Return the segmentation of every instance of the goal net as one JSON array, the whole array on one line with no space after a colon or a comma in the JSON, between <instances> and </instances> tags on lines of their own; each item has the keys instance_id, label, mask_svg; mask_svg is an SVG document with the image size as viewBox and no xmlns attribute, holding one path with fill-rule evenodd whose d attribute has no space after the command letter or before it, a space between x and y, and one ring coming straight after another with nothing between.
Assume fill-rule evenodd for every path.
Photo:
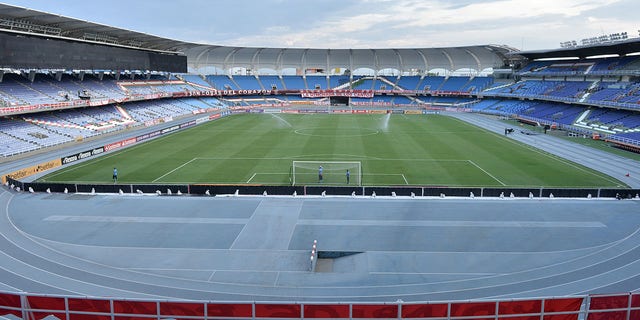
<instances>
[{"instance_id":1,"label":"goal net","mask_svg":"<svg viewBox=\"0 0 640 320\"><path fill-rule=\"evenodd\" d=\"M357 161L293 161L291 172L291 185L356 185L360 186L362 182L362 177L361 162Z\"/></svg>"}]
</instances>

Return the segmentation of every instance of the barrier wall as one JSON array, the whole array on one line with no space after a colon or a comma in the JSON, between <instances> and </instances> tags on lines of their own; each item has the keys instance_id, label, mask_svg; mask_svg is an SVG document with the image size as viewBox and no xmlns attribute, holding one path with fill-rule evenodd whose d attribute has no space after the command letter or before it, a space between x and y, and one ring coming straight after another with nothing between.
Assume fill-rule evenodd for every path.
<instances>
[{"instance_id":1,"label":"barrier wall","mask_svg":"<svg viewBox=\"0 0 640 320\"><path fill-rule=\"evenodd\" d=\"M218 185L196 184L192 185L152 184L63 184L51 183L23 182L7 177L7 183L16 187L20 187L20 191L47 192L89 193L135 193L173 195L179 194L201 196L232 195L266 195L291 196L295 194L299 196L352 196L386 196L425 197L468 197L533 198L609 198L630 199L640 199L640 189L577 189L569 188L563 189L555 188L466 188L426 187L415 187L339 186L281 186L259 185Z\"/></svg>"},{"instance_id":2,"label":"barrier wall","mask_svg":"<svg viewBox=\"0 0 640 320\"><path fill-rule=\"evenodd\" d=\"M81 319L97 320L126 319L275 319L365 319L435 319L460 320L464 319L485 320L493 319L530 320L629 320L640 319L640 294L627 293L623 294L543 298L497 301L422 302L366 303L305 303L283 302L235 302L136 300L62 296L52 296L6 293L0 293L0 316L10 315L27 320L39 320L49 316L70 320Z\"/></svg>"}]
</instances>

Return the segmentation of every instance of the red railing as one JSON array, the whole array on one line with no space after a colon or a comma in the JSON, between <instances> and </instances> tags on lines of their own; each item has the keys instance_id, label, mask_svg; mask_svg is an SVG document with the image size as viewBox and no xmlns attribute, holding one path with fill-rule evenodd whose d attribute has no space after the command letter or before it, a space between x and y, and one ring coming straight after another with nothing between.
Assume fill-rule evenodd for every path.
<instances>
[{"instance_id":1,"label":"red railing","mask_svg":"<svg viewBox=\"0 0 640 320\"><path fill-rule=\"evenodd\" d=\"M179 319L305 319L364 319L408 319L487 320L491 319L516 320L640 320L640 293L631 293L611 295L601 295L489 301L470 301L426 303L422 302L366 303L319 303L263 302L222 302L139 300L56 296L4 293L0 293L0 316L11 315L27 320L39 320L49 316L70 320L108 320Z\"/></svg>"}]
</instances>

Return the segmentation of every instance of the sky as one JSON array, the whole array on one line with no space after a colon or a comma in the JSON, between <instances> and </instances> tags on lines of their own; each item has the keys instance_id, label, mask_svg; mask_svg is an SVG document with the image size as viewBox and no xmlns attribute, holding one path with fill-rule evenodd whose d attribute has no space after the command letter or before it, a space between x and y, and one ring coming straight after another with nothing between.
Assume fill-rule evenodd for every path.
<instances>
[{"instance_id":1,"label":"sky","mask_svg":"<svg viewBox=\"0 0 640 320\"><path fill-rule=\"evenodd\" d=\"M5 3L178 40L190 42L229 46L304 48L395 48L442 47L493 44L506 45L522 50L557 49L562 42L627 31L630 37L638 37L640 0L468 0L454 1L432 0L162 0L6 0Z\"/></svg>"}]
</instances>

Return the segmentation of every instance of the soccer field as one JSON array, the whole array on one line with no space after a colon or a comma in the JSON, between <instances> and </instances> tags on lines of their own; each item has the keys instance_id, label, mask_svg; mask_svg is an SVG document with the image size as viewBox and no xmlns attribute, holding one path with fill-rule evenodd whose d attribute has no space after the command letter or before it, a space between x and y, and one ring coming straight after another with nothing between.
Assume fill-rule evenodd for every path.
<instances>
[{"instance_id":1,"label":"soccer field","mask_svg":"<svg viewBox=\"0 0 640 320\"><path fill-rule=\"evenodd\" d=\"M620 187L625 185L613 178L450 117L439 115L365 114L361 115L297 114L240 114L227 117L59 170L43 177L38 181L84 183L111 183L112 167L118 167L120 183L175 183L291 185L293 161L329 161L361 162L363 185L395 185L514 187ZM335 185L346 184L344 173L337 175L327 175L322 184ZM304 184L319 183L314 180Z\"/></svg>"}]
</instances>

